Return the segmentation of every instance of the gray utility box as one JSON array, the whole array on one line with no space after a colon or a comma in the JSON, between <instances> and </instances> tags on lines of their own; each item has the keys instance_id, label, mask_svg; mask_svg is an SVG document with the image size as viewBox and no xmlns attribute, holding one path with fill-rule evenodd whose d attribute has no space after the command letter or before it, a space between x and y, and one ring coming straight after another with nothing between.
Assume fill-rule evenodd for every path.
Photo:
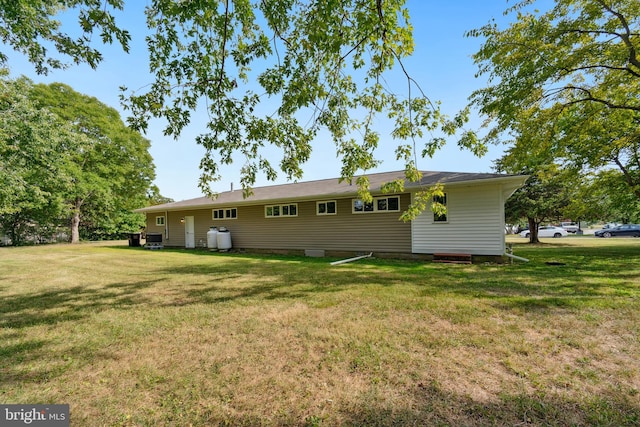
<instances>
[{"instance_id":1,"label":"gray utility box","mask_svg":"<svg viewBox=\"0 0 640 427\"><path fill-rule=\"evenodd\" d=\"M162 249L163 247L163 237L162 233L147 233L146 236L146 242L144 246L147 249Z\"/></svg>"}]
</instances>

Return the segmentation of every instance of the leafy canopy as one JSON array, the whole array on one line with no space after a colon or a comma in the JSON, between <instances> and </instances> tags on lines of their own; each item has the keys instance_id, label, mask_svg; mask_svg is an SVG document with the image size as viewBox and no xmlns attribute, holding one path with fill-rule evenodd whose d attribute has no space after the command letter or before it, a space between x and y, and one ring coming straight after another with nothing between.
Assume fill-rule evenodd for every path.
<instances>
[{"instance_id":1,"label":"leafy canopy","mask_svg":"<svg viewBox=\"0 0 640 427\"><path fill-rule=\"evenodd\" d=\"M110 9L119 10L123 8L124 0L5 0L0 2L0 40L15 50L25 55L34 66L39 74L46 74L52 69L60 69L69 66L65 60L51 54L50 49L75 63L86 63L95 69L101 60L103 55L92 45L92 35L99 34L102 43L113 43L114 38L127 53L129 49L130 34L127 30L119 28ZM54 18L60 12L74 8L78 10L78 27L80 35L74 39L61 29L61 22ZM7 55L0 51L0 65L6 63Z\"/></svg>"},{"instance_id":2,"label":"leafy canopy","mask_svg":"<svg viewBox=\"0 0 640 427\"><path fill-rule=\"evenodd\" d=\"M122 98L132 113L130 123L137 129L146 130L152 117L166 120L165 134L178 137L191 120L193 111L204 103L208 116L205 132L196 139L206 150L200 166L203 172L200 185L206 191L210 181L219 179L219 165L241 161L241 183L247 195L259 172L274 180L281 169L289 180L303 177L303 164L311 157L312 143L323 131L328 133L342 162L341 176L349 181L360 171L376 167L381 162L374 154L382 139L376 128L380 114L393 122L391 137L399 141L395 155L406 163L406 175L412 181L418 180L416 140L439 129L451 134L456 125L441 115L438 105L431 102L404 68L402 60L413 52L412 26L403 0L337 0L315 1L289 0L176 2L168 0L153 0L146 9L147 21L151 34L147 37L150 65L155 81L143 92L123 93ZM384 79L395 68L395 76L401 75L407 84L404 96L397 95ZM430 138L422 155L431 155L444 141L440 138ZM360 177L357 181L363 199L370 199L367 179ZM280 154L279 164L275 165L269 154L275 148Z\"/></svg>"},{"instance_id":3,"label":"leafy canopy","mask_svg":"<svg viewBox=\"0 0 640 427\"><path fill-rule=\"evenodd\" d=\"M547 221L557 221L565 217L566 208L573 198L576 189L575 184L576 180L575 171L570 169L563 169L552 163L547 165L540 165L533 170L523 170L530 176L523 186L517 190L505 203L505 217L507 221L517 223L523 218L527 219L530 231L529 239L531 243L539 243L537 232L538 226Z\"/></svg>"},{"instance_id":4,"label":"leafy canopy","mask_svg":"<svg viewBox=\"0 0 640 427\"><path fill-rule=\"evenodd\" d=\"M495 131L509 129L509 118L536 105L543 109L557 104L561 107L584 103L594 103L618 110L640 111L640 100L637 95L640 83L640 0L556 0L554 8L544 13L525 9L536 1L526 0L518 3L505 13L517 13L517 21L504 30L500 30L494 21L479 29L470 31L466 35L486 38L480 50L473 57L479 68L479 75L488 74L490 86L472 93L471 101L484 113L496 120ZM498 137L494 131L489 137Z\"/></svg>"},{"instance_id":5,"label":"leafy canopy","mask_svg":"<svg viewBox=\"0 0 640 427\"><path fill-rule=\"evenodd\" d=\"M30 96L38 107L49 110L56 115L60 122L72 127L77 136L64 147L64 157L68 159L67 173L72 179L65 196L70 212L82 220L84 229L92 228L93 238L102 233L107 236L124 231L137 231L141 218L139 214L131 214L132 210L146 205L147 193L155 176L153 161L149 152L150 142L137 132L127 127L116 110L89 96L77 92L65 84L53 83L48 85L38 84L31 87ZM72 239L79 238L75 233L81 230L72 230Z\"/></svg>"},{"instance_id":6,"label":"leafy canopy","mask_svg":"<svg viewBox=\"0 0 640 427\"><path fill-rule=\"evenodd\" d=\"M530 8L536 1L526 0L515 4L507 13L516 14L517 20L503 30L493 21L479 29L471 31L467 35L486 39L481 48L474 56L480 75L488 76L488 86L474 92L470 98L471 104L487 117L485 124L489 131L480 139L486 143L499 143L511 137L513 148L508 155L557 162L582 171L614 167L622 172L629 187L640 199L640 164L639 160L640 123L640 0L556 0L550 10L542 12Z\"/></svg>"},{"instance_id":7,"label":"leafy canopy","mask_svg":"<svg viewBox=\"0 0 640 427\"><path fill-rule=\"evenodd\" d=\"M54 224L65 212L64 193L70 181L65 173L66 166L64 147L73 137L73 132L70 126L61 125L55 116L48 111L37 108L27 95L31 84L27 79L8 80L6 70L0 70L0 228L11 237L14 244L23 244L27 234L39 234L52 219Z\"/></svg>"},{"instance_id":8,"label":"leafy canopy","mask_svg":"<svg viewBox=\"0 0 640 427\"><path fill-rule=\"evenodd\" d=\"M405 162L406 178L416 182L421 177L416 165L419 155L430 156L445 143L442 135L450 135L466 121L467 111L450 121L441 114L438 103L430 101L404 66L403 59L413 53L414 44L409 14L404 0L208 0L196 1L150 0L146 8L149 67L154 79L149 86L132 91L123 87L122 100L131 113L130 124L137 130L146 130L152 117L164 120L166 134L178 139L198 108L206 109L207 119L196 141L205 148L200 185L207 193L209 182L220 178L220 165L235 162L241 165L241 183L247 195L259 172L274 180L280 170L291 180L302 178L304 163L310 158L313 140L331 139L332 147L318 146L320 150L333 149L342 162L341 176L347 180L380 164L376 151L382 141L379 129L381 120L391 124L390 137L396 140L396 158ZM52 2L19 0L12 3L4 2L0 8L0 36L4 42L30 59L41 74L67 65L50 50L79 63L84 62L95 68L102 58L100 52L91 46L92 35L99 33L103 43L117 42L127 51L131 35L116 24L114 16L124 8L124 0L58 0ZM63 32L55 14L68 9L77 10L80 36L74 39ZM481 154L486 150L471 132L460 139L460 145ZM367 178L360 177L356 180L363 199L370 200ZM390 183L389 190L401 189L404 181ZM424 137L427 142L420 148L417 141ZM399 76L402 84L393 86Z\"/></svg>"},{"instance_id":9,"label":"leafy canopy","mask_svg":"<svg viewBox=\"0 0 640 427\"><path fill-rule=\"evenodd\" d=\"M14 244L22 244L27 236L51 236L59 227L71 225L72 240L77 241L80 237L103 238L115 236L127 231L137 231L144 222L144 217L131 211L148 204L150 195L162 199L157 189L151 185L154 175L154 165L148 150L150 142L124 124L116 110L103 104L96 99L76 92L68 86L60 83L35 85L25 77L10 81L7 71L0 69L0 226L10 235Z\"/></svg>"}]
</instances>

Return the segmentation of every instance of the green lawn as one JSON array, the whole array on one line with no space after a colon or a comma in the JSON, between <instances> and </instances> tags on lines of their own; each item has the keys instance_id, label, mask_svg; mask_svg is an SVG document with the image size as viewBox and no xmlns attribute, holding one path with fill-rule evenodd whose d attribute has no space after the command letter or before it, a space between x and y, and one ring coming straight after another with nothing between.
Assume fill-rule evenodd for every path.
<instances>
[{"instance_id":1,"label":"green lawn","mask_svg":"<svg viewBox=\"0 0 640 427\"><path fill-rule=\"evenodd\" d=\"M531 246L514 237L514 254L530 259L530 263L463 265L368 259L332 267L329 259L245 255L176 250L149 251L110 243L0 249L0 403L70 403L72 426L333 425L638 425L640 418L640 239L605 239L569 237Z\"/></svg>"}]
</instances>

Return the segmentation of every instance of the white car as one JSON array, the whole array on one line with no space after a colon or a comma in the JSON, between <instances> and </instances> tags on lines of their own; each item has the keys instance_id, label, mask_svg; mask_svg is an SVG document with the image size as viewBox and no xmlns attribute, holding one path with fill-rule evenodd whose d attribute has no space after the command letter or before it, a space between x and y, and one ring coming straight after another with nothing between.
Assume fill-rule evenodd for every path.
<instances>
[{"instance_id":1,"label":"white car","mask_svg":"<svg viewBox=\"0 0 640 427\"><path fill-rule=\"evenodd\" d=\"M540 226L538 229L538 238L545 237L552 237L556 238L563 237L567 236L569 233L564 229L559 227L551 226ZM530 232L528 229L521 232L520 236L524 238L529 238Z\"/></svg>"},{"instance_id":2,"label":"white car","mask_svg":"<svg viewBox=\"0 0 640 427\"><path fill-rule=\"evenodd\" d=\"M570 233L577 233L580 229L578 224L574 222L561 222L561 227Z\"/></svg>"}]
</instances>

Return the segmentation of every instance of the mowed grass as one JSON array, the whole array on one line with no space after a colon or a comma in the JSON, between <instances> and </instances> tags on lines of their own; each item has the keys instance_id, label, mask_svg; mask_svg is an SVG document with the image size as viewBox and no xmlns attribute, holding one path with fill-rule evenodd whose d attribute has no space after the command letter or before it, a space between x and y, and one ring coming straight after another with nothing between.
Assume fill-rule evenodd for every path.
<instances>
[{"instance_id":1,"label":"mowed grass","mask_svg":"<svg viewBox=\"0 0 640 427\"><path fill-rule=\"evenodd\" d=\"M64 245L0 249L0 403L69 403L72 426L167 426L244 425L248 426L545 425L638 425L640 421L640 239L600 239L571 237L529 246L514 238L516 255L531 259L529 263L464 265L369 259L332 267L327 259L248 255L176 250L151 251L112 244Z\"/></svg>"}]
</instances>

